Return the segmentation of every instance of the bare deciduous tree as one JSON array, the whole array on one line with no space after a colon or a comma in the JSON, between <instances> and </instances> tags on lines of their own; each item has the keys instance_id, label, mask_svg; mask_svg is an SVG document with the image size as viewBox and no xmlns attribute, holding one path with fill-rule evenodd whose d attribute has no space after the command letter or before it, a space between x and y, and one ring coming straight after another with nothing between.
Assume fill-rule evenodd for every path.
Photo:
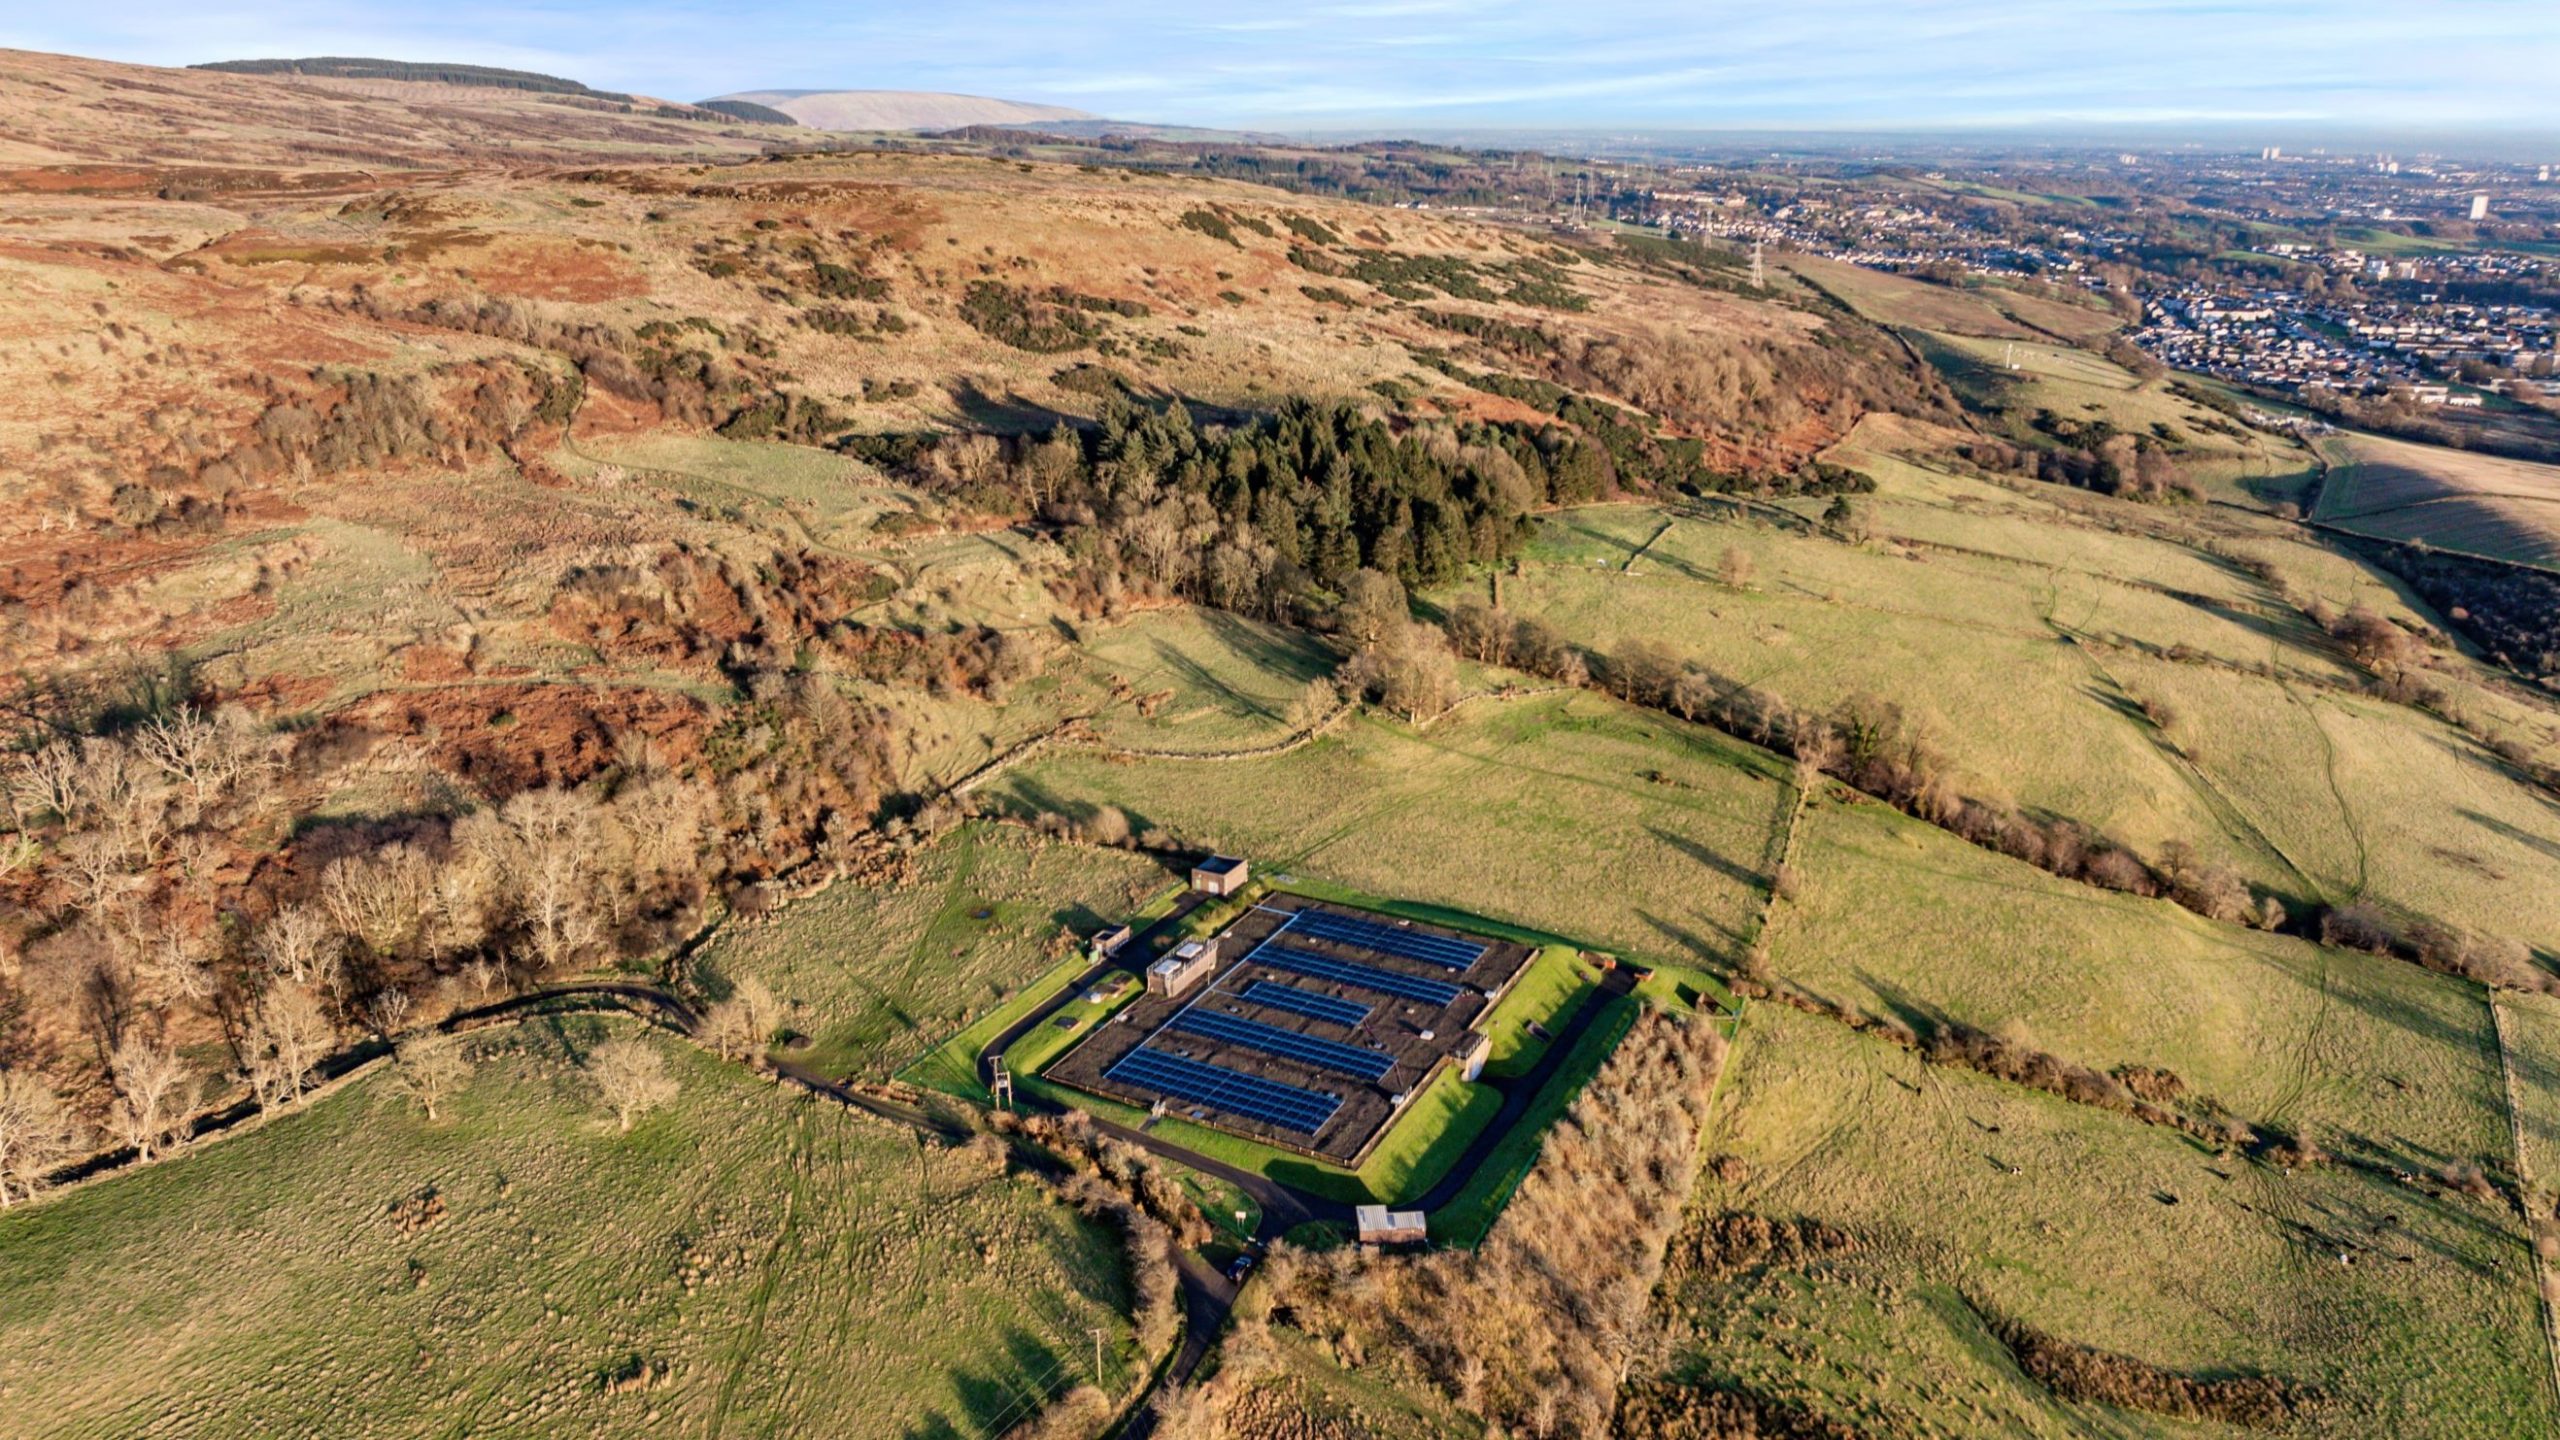
<instances>
[{"instance_id":1,"label":"bare deciduous tree","mask_svg":"<svg viewBox=\"0 0 2560 1440\"><path fill-rule=\"evenodd\" d=\"M52 1171L76 1153L83 1137L75 1117L43 1077L24 1070L0 1071L0 1208L6 1208L17 1197L29 1197L43 1185Z\"/></svg>"},{"instance_id":2,"label":"bare deciduous tree","mask_svg":"<svg viewBox=\"0 0 2560 1440\"><path fill-rule=\"evenodd\" d=\"M751 976L738 982L727 999L712 1005L705 1014L702 1027L702 1040L725 1059L751 1058L760 1052L770 1039L780 1019L780 1005L765 982Z\"/></svg>"},{"instance_id":3,"label":"bare deciduous tree","mask_svg":"<svg viewBox=\"0 0 2560 1440\"><path fill-rule=\"evenodd\" d=\"M18 828L27 828L48 814L70 820L80 793L81 757L75 745L56 743L11 757L5 777L5 792Z\"/></svg>"},{"instance_id":4,"label":"bare deciduous tree","mask_svg":"<svg viewBox=\"0 0 2560 1440\"><path fill-rule=\"evenodd\" d=\"M198 1087L195 1076L173 1046L162 1040L150 1040L130 1031L111 1053L108 1066L117 1093L113 1122L119 1139L135 1149L138 1159L148 1162L194 1105Z\"/></svg>"},{"instance_id":5,"label":"bare deciduous tree","mask_svg":"<svg viewBox=\"0 0 2560 1440\"><path fill-rule=\"evenodd\" d=\"M366 1010L376 1031L386 1038L397 1037L405 1027L414 1008L414 999L407 990L395 986L379 990L366 1001Z\"/></svg>"},{"instance_id":6,"label":"bare deciduous tree","mask_svg":"<svg viewBox=\"0 0 2560 1440\"><path fill-rule=\"evenodd\" d=\"M603 1102L615 1114L620 1130L627 1133L639 1117L673 1099L679 1085L668 1073L659 1051L642 1039L626 1037L602 1043L591 1055L585 1067Z\"/></svg>"},{"instance_id":7,"label":"bare deciduous tree","mask_svg":"<svg viewBox=\"0 0 2560 1440\"><path fill-rule=\"evenodd\" d=\"M1359 652L1342 670L1346 683L1414 723L1438 714L1455 701L1457 692L1455 664L1444 634L1435 627L1422 622L1400 621L1388 627L1379 642Z\"/></svg>"},{"instance_id":8,"label":"bare deciduous tree","mask_svg":"<svg viewBox=\"0 0 2560 1440\"><path fill-rule=\"evenodd\" d=\"M272 983L259 1005L243 1040L252 1088L261 1108L271 1108L294 1100L334 1038L334 1030L316 996L299 985Z\"/></svg>"},{"instance_id":9,"label":"bare deciduous tree","mask_svg":"<svg viewBox=\"0 0 2560 1440\"><path fill-rule=\"evenodd\" d=\"M418 1102L428 1122L439 1121L441 1105L468 1082L474 1066L459 1041L442 1037L416 1040L399 1048L396 1060L396 1082L402 1091Z\"/></svg>"},{"instance_id":10,"label":"bare deciduous tree","mask_svg":"<svg viewBox=\"0 0 2560 1440\"><path fill-rule=\"evenodd\" d=\"M253 947L272 975L297 985L333 985L340 957L341 938L321 912L307 905L289 904L281 907L258 931Z\"/></svg>"},{"instance_id":11,"label":"bare deciduous tree","mask_svg":"<svg viewBox=\"0 0 2560 1440\"><path fill-rule=\"evenodd\" d=\"M369 855L345 857L332 862L323 873L318 893L319 903L336 929L361 941L377 954L397 954L417 935L431 912L436 895L437 867L425 856L407 844L391 844Z\"/></svg>"},{"instance_id":12,"label":"bare deciduous tree","mask_svg":"<svg viewBox=\"0 0 2560 1440\"><path fill-rule=\"evenodd\" d=\"M227 724L189 706L151 721L134 734L134 743L141 757L180 788L186 817L191 821L229 790L240 778L252 760L251 749L236 722Z\"/></svg>"},{"instance_id":13,"label":"bare deciduous tree","mask_svg":"<svg viewBox=\"0 0 2560 1440\"><path fill-rule=\"evenodd\" d=\"M596 943L602 936L596 908L594 859L600 846L595 802L581 792L543 789L524 791L507 802L502 814L517 848L515 878L518 902L534 951L546 968L557 966Z\"/></svg>"}]
</instances>

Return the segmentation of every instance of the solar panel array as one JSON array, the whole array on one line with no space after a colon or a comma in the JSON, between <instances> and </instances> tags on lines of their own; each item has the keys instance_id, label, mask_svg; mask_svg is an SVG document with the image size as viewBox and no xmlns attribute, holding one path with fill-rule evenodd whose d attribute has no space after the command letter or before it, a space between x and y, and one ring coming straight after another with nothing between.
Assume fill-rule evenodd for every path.
<instances>
[{"instance_id":1,"label":"solar panel array","mask_svg":"<svg viewBox=\"0 0 2560 1440\"><path fill-rule=\"evenodd\" d=\"M1461 971L1471 967L1485 951L1485 945L1430 933L1416 931L1322 911L1299 910L1281 929Z\"/></svg>"},{"instance_id":2,"label":"solar panel array","mask_svg":"<svg viewBox=\"0 0 2560 1440\"><path fill-rule=\"evenodd\" d=\"M1107 1077L1310 1136L1321 1130L1342 1103L1338 1097L1141 1047L1130 1052L1106 1071Z\"/></svg>"},{"instance_id":3,"label":"solar panel array","mask_svg":"<svg viewBox=\"0 0 2560 1440\"><path fill-rule=\"evenodd\" d=\"M1314 1067L1375 1081L1394 1067L1394 1055L1372 1048L1349 1045L1214 1011L1189 1009L1170 1023L1172 1029L1292 1060Z\"/></svg>"},{"instance_id":4,"label":"solar panel array","mask_svg":"<svg viewBox=\"0 0 2560 1440\"><path fill-rule=\"evenodd\" d=\"M1254 1004L1348 1027L1356 1027L1368 1017L1372 1007L1355 1002L1271 981L1257 979L1247 986L1240 998Z\"/></svg>"},{"instance_id":5,"label":"solar panel array","mask_svg":"<svg viewBox=\"0 0 2560 1440\"><path fill-rule=\"evenodd\" d=\"M1247 957L1247 962L1317 978L1330 980L1356 988L1444 1007L1456 1001L1464 992L1461 986L1342 961L1311 952L1265 942Z\"/></svg>"}]
</instances>

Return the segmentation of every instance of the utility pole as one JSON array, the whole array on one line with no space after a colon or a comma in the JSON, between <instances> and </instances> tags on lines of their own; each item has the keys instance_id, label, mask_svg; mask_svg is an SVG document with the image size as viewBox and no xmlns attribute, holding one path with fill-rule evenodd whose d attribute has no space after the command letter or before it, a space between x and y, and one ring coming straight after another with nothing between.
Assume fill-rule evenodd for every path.
<instances>
[{"instance_id":1,"label":"utility pole","mask_svg":"<svg viewBox=\"0 0 2560 1440\"><path fill-rule=\"evenodd\" d=\"M1094 1382L1097 1387L1107 1389L1103 1380L1103 1357L1104 1331L1097 1327L1090 1330L1095 1346L1094 1371Z\"/></svg>"},{"instance_id":2,"label":"utility pole","mask_svg":"<svg viewBox=\"0 0 2560 1440\"><path fill-rule=\"evenodd\" d=\"M993 1059L994 1070L991 1089L993 1096L1003 1109L1011 1110L1014 1097L1013 1078L1003 1057L999 1055Z\"/></svg>"},{"instance_id":3,"label":"utility pole","mask_svg":"<svg viewBox=\"0 0 2560 1440\"><path fill-rule=\"evenodd\" d=\"M1752 253L1751 272L1751 283L1754 291L1764 291L1766 287L1763 254L1763 242L1755 239Z\"/></svg>"}]
</instances>

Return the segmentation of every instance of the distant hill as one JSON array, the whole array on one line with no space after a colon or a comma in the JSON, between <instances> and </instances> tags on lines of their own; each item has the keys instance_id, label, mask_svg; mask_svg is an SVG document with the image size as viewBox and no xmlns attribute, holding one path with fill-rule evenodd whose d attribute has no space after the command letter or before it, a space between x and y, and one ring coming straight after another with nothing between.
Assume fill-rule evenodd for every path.
<instances>
[{"instance_id":1,"label":"distant hill","mask_svg":"<svg viewBox=\"0 0 2560 1440\"><path fill-rule=\"evenodd\" d=\"M748 122L792 126L801 123L790 115L765 105L743 100L723 99L704 102L695 107Z\"/></svg>"},{"instance_id":2,"label":"distant hill","mask_svg":"<svg viewBox=\"0 0 2560 1440\"><path fill-rule=\"evenodd\" d=\"M293 75L322 78L407 81L521 90L627 102L636 98L627 94L597 90L576 81L540 73L456 63L412 62L360 57L313 57L298 59L256 59L208 62L187 68L248 74Z\"/></svg>"},{"instance_id":3,"label":"distant hill","mask_svg":"<svg viewBox=\"0 0 2560 1440\"><path fill-rule=\"evenodd\" d=\"M724 95L701 104L712 106L727 102L742 102L777 110L803 125L829 130L947 130L976 125L1017 126L1059 122L1095 121L1101 117L1069 108L946 93L875 90L762 90Z\"/></svg>"},{"instance_id":4,"label":"distant hill","mask_svg":"<svg viewBox=\"0 0 2560 1440\"><path fill-rule=\"evenodd\" d=\"M926 138L968 140L996 143L1062 138L1082 140L1117 139L1142 139L1174 144L1213 145L1286 145L1291 137L1267 132L1238 131L1104 119L1090 119L1005 125L972 125L948 131L926 131Z\"/></svg>"}]
</instances>

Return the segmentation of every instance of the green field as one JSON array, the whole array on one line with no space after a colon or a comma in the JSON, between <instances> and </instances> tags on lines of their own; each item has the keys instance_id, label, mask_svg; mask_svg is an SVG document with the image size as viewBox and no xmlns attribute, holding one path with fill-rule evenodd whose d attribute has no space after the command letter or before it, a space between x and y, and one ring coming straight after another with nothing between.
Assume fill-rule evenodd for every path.
<instances>
[{"instance_id":1,"label":"green field","mask_svg":"<svg viewBox=\"0 0 2560 1440\"><path fill-rule=\"evenodd\" d=\"M2024 1376L1985 1324L1988 1314L2184 1374L2264 1373L2320 1389L2327 1401L2292 1433L2383 1437L2543 1435L2556 1423L2524 1236L2509 1210L2460 1196L2429 1194L2362 1170L2333 1166L2290 1176L2200 1150L2182 1136L1959 1071L1925 1066L1904 1050L1768 1004L1753 1010L1707 1147L1736 1161L1740 1184L1703 1180L1693 1210L1809 1218L1842 1228L1859 1248L1806 1265L1761 1266L1676 1287L1665 1299L1678 1323L1668 1373L1696 1384L1749 1387L1881 1435L2202 1436L2243 1432L2134 1411L2066 1403Z\"/></svg>"},{"instance_id":2,"label":"green field","mask_svg":"<svg viewBox=\"0 0 2560 1440\"><path fill-rule=\"evenodd\" d=\"M1601 654L1645 638L1802 707L1824 710L1861 691L1893 698L1948 760L1960 790L2082 820L2149 852L2180 839L2265 887L2307 900L2373 899L2549 948L2560 946L2560 913L2517 903L2521 892L2560 883L2560 842L2547 801L2434 717L2352 694L2366 679L2284 596L2228 557L2271 562L2296 596L2441 626L2387 579L2277 521L2222 509L2192 521L2054 486L2016 492L1861 450L1880 489L1856 502L1877 538L1858 547L1754 518L1617 505L1545 520L1521 575L1504 583L1506 605L1541 615ZM2434 672L2458 706L2545 749L2560 715L2473 660L2445 652ZM1756 576L1739 592L1714 580L1726 550L1750 556Z\"/></svg>"},{"instance_id":3,"label":"green field","mask_svg":"<svg viewBox=\"0 0 2560 1440\"><path fill-rule=\"evenodd\" d=\"M841 455L812 447L701 436L649 434L586 446L585 459L622 466L629 474L625 483L664 487L699 504L738 507L784 532L830 547L857 547L871 543L871 525L883 516L905 512L919 503L909 491L885 484L866 467Z\"/></svg>"},{"instance_id":4,"label":"green field","mask_svg":"<svg viewBox=\"0 0 2560 1440\"><path fill-rule=\"evenodd\" d=\"M2166 902L2100 892L1991 853L1877 805L1824 802L1808 807L1794 859L1803 878L1798 901L1780 906L1769 936L1777 974L1810 992L1924 1028L1954 1020L2101 1071L2132 1064L2164 1067L2244 1119L2285 1127L2310 1126L2332 1149L2418 1172L2448 1161L2502 1162L2511 1147L2485 998L2478 987L2398 962L2206 921Z\"/></svg>"},{"instance_id":5,"label":"green field","mask_svg":"<svg viewBox=\"0 0 2560 1440\"><path fill-rule=\"evenodd\" d=\"M1803 254L1789 254L1777 263L1878 324L2007 339L2091 339L2119 329L2122 321L2108 310L2064 303L1985 283L1956 288Z\"/></svg>"},{"instance_id":6,"label":"green field","mask_svg":"<svg viewBox=\"0 0 2560 1440\"><path fill-rule=\"evenodd\" d=\"M1101 805L1117 806L1140 828L1165 827L1194 847L1247 855L1266 876L1304 867L1359 890L1478 914L1636 956L1720 968L1737 952L1763 889L1767 858L1788 797L1772 758L1714 734L1581 693L1472 704L1423 730L1366 717L1286 756L1220 763L1153 760L1120 763L1073 751L1045 755L1008 773L986 793L1025 813L1084 814ZM1593 903L1604 896L1632 897L1632 903Z\"/></svg>"},{"instance_id":7,"label":"green field","mask_svg":"<svg viewBox=\"0 0 2560 1440\"><path fill-rule=\"evenodd\" d=\"M2280 862L2240 836L2226 836L2212 804L2145 723L2109 693L2086 647L2066 642L2055 622L2085 633L2111 634L2156 618L2155 594L2044 568L1962 556L1916 562L1769 528L1684 520L1628 575L1557 561L1506 584L1506 604L1541 614L1574 639L1604 653L1651 638L1726 675L1808 709L1825 710L1862 691L1892 697L1948 757L1966 790L2074 816L2149 849L2181 836L2270 884L2286 878ZM1760 579L1740 594L1686 574L1730 545L1754 556ZM2175 633L2249 649L2217 616L2182 606Z\"/></svg>"},{"instance_id":8,"label":"green field","mask_svg":"<svg viewBox=\"0 0 2560 1440\"><path fill-rule=\"evenodd\" d=\"M762 978L787 1006L786 1024L813 1042L793 1058L831 1074L880 1077L918 1055L932 1038L975 1019L1056 963L1050 948L1063 928L1085 937L1118 922L1167 879L1160 865L1128 852L1045 841L1013 827L973 823L916 853L914 879L902 885L876 889L847 882L789 905L767 921L725 929L696 963L722 981Z\"/></svg>"},{"instance_id":9,"label":"green field","mask_svg":"<svg viewBox=\"0 0 2560 1440\"><path fill-rule=\"evenodd\" d=\"M1021 1179L1001 1179L960 1150L921 1149L910 1133L756 1081L689 1048L657 1041L682 1088L676 1100L619 1135L571 1062L606 1033L603 1020L576 1019L481 1033L476 1078L431 1125L378 1072L248 1133L0 1218L0 1408L11 1436L823 1434L842 1437L993 1436L1091 1375L1094 1326L1106 1332L1106 1384L1123 1391L1135 1380L1120 1243Z\"/></svg>"},{"instance_id":10,"label":"green field","mask_svg":"<svg viewBox=\"0 0 2560 1440\"><path fill-rule=\"evenodd\" d=\"M2313 518L2352 532L2544 567L2560 567L2560 467L2355 434L2340 434L2319 441L2322 454L2330 463Z\"/></svg>"},{"instance_id":11,"label":"green field","mask_svg":"<svg viewBox=\"0 0 2560 1440\"><path fill-rule=\"evenodd\" d=\"M2560 826L2549 799L2518 780L2469 739L2433 718L2374 699L2131 657L2110 660L2134 690L2164 698L2193 725L2197 767L2220 794L2334 900L2370 899L2560 953L2560 908L2529 899L2560 892Z\"/></svg>"},{"instance_id":12,"label":"green field","mask_svg":"<svg viewBox=\"0 0 2560 1440\"><path fill-rule=\"evenodd\" d=\"M2210 498L2251 505L2296 498L2314 464L2301 445L2286 437L2249 429L2175 392L2172 385L2196 383L2166 376L2145 380L2091 351L2073 346L1911 329L1904 334L1974 410L2000 420L2013 439L2031 440L2028 421L2041 410L2063 421L2109 421L2117 429L2167 440L2179 477L2195 484Z\"/></svg>"},{"instance_id":13,"label":"green field","mask_svg":"<svg viewBox=\"0 0 2560 1440\"><path fill-rule=\"evenodd\" d=\"M1111 742L1135 748L1207 753L1268 744L1285 737L1310 681L1331 674L1335 656L1304 632L1208 610L1187 608L1149 612L1129 622L1097 630L1075 653L1078 675L1107 690L1115 679L1155 709L1146 716L1133 704L1111 704L1095 719L1095 728Z\"/></svg>"}]
</instances>

